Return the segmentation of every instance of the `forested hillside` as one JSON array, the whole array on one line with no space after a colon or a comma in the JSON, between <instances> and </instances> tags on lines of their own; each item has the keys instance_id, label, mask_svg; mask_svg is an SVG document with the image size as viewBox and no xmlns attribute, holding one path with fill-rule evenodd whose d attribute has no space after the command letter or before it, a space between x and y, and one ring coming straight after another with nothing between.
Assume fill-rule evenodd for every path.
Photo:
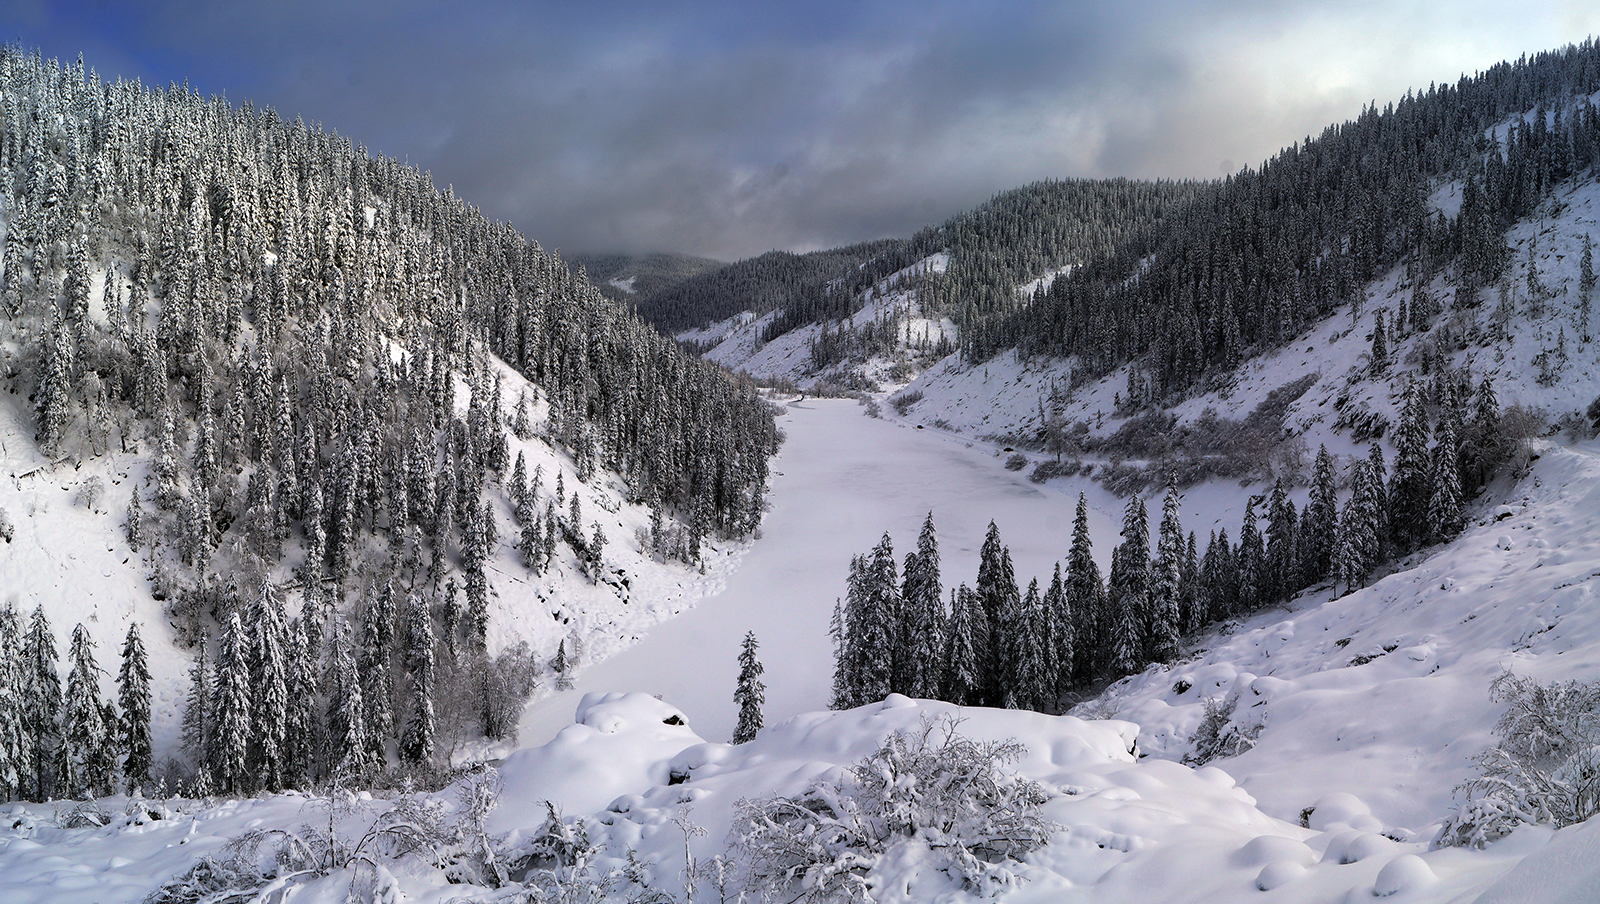
<instances>
[{"instance_id":1,"label":"forested hillside","mask_svg":"<svg viewBox=\"0 0 1600 904\"><path fill-rule=\"evenodd\" d=\"M1115 180L1048 180L1001 193L980 206L922 230L909 239L890 239L800 255L776 251L713 271L640 300L639 315L665 329L674 331L715 322L747 310L761 316L777 309L783 313L763 330L767 341L802 325L849 317L863 306L863 294L887 277L939 252L949 255L945 273L919 275L923 309L930 315L948 316L965 328L1018 308L1016 287L1037 276L1107 254L1127 238L1193 197L1200 183Z\"/></svg>"},{"instance_id":2,"label":"forested hillside","mask_svg":"<svg viewBox=\"0 0 1600 904\"><path fill-rule=\"evenodd\" d=\"M175 86L152 90L7 48L0 49L0 343L8 405L31 407L41 470L77 467L98 456L149 456L151 483L130 497L126 534L150 565L150 590L165 605L180 642L198 650L191 748L209 786L235 791L370 774L392 756L425 766L436 757L427 688L435 681L479 688L483 735L509 733L529 675L488 661L488 562L509 530L530 573L549 568L559 543L598 581L607 537L581 515L577 486L619 475L626 499L656 511L645 552L693 563L706 536L744 537L759 525L776 433L768 406L713 366L693 360L508 225L491 222L423 174L320 128ZM547 475L523 461L528 440L557 448L562 471ZM307 744L276 750L287 718ZM211 634L219 635L214 683L204 654ZM505 365L530 389L507 394ZM496 510L515 511L516 525L497 527ZM10 448L6 457L25 462L35 450ZM242 686L265 696L228 696ZM286 600L301 597L298 620Z\"/></svg>"},{"instance_id":3,"label":"forested hillside","mask_svg":"<svg viewBox=\"0 0 1600 904\"><path fill-rule=\"evenodd\" d=\"M1600 153L1600 121L1590 96L1600 89L1600 46L1593 41L1501 64L1451 85L1433 85L1290 147L1262 165L1226 179L1116 249L1057 281L1042 300L962 339L968 360L981 361L1013 347L1025 355L1079 356L1089 377L1134 360L1147 372L1135 402L1183 391L1208 374L1221 374L1251 355L1277 348L1341 305L1356 301L1360 287L1403 260L1424 280L1448 268L1456 307L1478 305L1479 290L1500 280L1508 261L1504 229L1534 209L1556 184L1591 165ZM1406 312L1420 325L1436 314L1441 300L1425 297ZM1461 179L1460 193L1448 204L1429 203L1436 188ZM1519 122L1487 139L1488 129L1515 114Z\"/></svg>"},{"instance_id":4,"label":"forested hillside","mask_svg":"<svg viewBox=\"0 0 1600 904\"><path fill-rule=\"evenodd\" d=\"M724 266L724 262L689 255L662 253L651 253L638 255L614 254L575 254L568 257L569 265L582 265L588 279L607 297L630 305L636 300L665 290L683 281Z\"/></svg>"}]
</instances>

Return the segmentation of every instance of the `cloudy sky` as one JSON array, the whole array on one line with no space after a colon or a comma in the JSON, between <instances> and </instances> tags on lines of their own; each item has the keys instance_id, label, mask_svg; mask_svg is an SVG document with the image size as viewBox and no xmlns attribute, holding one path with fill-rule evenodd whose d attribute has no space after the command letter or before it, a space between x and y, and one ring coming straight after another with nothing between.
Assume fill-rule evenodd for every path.
<instances>
[{"instance_id":1,"label":"cloudy sky","mask_svg":"<svg viewBox=\"0 0 1600 904\"><path fill-rule=\"evenodd\" d=\"M1258 163L1286 144L1416 88L1600 33L1600 6L1589 0L1449 0L1327 0L952 2L942 0L673 2L669 0L492 0L345 2L322 0L120 2L5 0L0 5L0 38L70 62L79 52L104 78L135 77L161 86L173 80L325 125L378 152L415 163L492 217L509 220L542 244L568 251L678 251L730 260L776 248L804 250L911 232L1002 190L1045 177L1213 177Z\"/></svg>"}]
</instances>

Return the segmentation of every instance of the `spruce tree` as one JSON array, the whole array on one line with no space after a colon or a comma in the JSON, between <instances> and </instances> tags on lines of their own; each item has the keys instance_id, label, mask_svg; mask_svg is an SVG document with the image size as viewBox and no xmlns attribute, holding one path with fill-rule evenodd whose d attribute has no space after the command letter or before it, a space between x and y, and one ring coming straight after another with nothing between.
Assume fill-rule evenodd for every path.
<instances>
[{"instance_id":1,"label":"spruce tree","mask_svg":"<svg viewBox=\"0 0 1600 904\"><path fill-rule=\"evenodd\" d=\"M1108 652L1110 657L1108 671L1118 677L1137 671L1143 666L1146 647L1143 627L1150 604L1151 577L1148 515L1144 500L1135 494L1125 507L1120 543L1113 552L1111 569L1107 584L1108 603L1111 614Z\"/></svg>"},{"instance_id":2,"label":"spruce tree","mask_svg":"<svg viewBox=\"0 0 1600 904\"><path fill-rule=\"evenodd\" d=\"M1398 551L1402 553L1415 548L1429 533L1426 522L1429 499L1432 495L1431 476L1432 469L1427 447L1428 424L1421 391L1416 383L1407 386L1399 422L1394 439L1396 455L1388 490L1389 503L1390 535Z\"/></svg>"},{"instance_id":3,"label":"spruce tree","mask_svg":"<svg viewBox=\"0 0 1600 904\"><path fill-rule=\"evenodd\" d=\"M212 707L215 696L215 683L213 670L208 655L208 642L202 635L197 644L195 659L189 671L189 684L182 721L182 741L197 774L209 778L213 771L213 741L215 728Z\"/></svg>"},{"instance_id":4,"label":"spruce tree","mask_svg":"<svg viewBox=\"0 0 1600 904\"><path fill-rule=\"evenodd\" d=\"M1049 616L1050 634L1047 639L1050 660L1049 671L1055 681L1052 696L1058 699L1073 686L1076 655L1076 622L1063 577L1060 561L1055 564L1051 581L1043 597L1042 604Z\"/></svg>"},{"instance_id":5,"label":"spruce tree","mask_svg":"<svg viewBox=\"0 0 1600 904\"><path fill-rule=\"evenodd\" d=\"M1247 507L1242 520L1236 560L1237 583L1236 598L1238 611L1245 613L1254 612L1268 602L1265 593L1265 552L1254 507L1259 497L1252 497L1247 503Z\"/></svg>"},{"instance_id":6,"label":"spruce tree","mask_svg":"<svg viewBox=\"0 0 1600 904\"><path fill-rule=\"evenodd\" d=\"M1074 672L1079 681L1089 680L1097 664L1096 657L1108 634L1106 591L1092 553L1092 543L1088 526L1086 496L1080 493L1075 515L1066 576L1067 605L1074 617L1074 632L1076 640L1074 652Z\"/></svg>"},{"instance_id":7,"label":"spruce tree","mask_svg":"<svg viewBox=\"0 0 1600 904\"><path fill-rule=\"evenodd\" d=\"M150 780L150 772L153 765L150 676L145 648L136 623L130 623L121 652L121 666L118 677L118 700L122 715L122 747L125 754L122 770L129 795L136 795Z\"/></svg>"},{"instance_id":8,"label":"spruce tree","mask_svg":"<svg viewBox=\"0 0 1600 904\"><path fill-rule=\"evenodd\" d=\"M1156 557L1151 566L1150 615L1147 626L1148 658L1157 662L1171 662L1178 654L1181 614L1180 594L1184 549L1184 540L1179 519L1179 496L1174 478L1169 478L1163 504L1163 514L1158 533Z\"/></svg>"},{"instance_id":9,"label":"spruce tree","mask_svg":"<svg viewBox=\"0 0 1600 904\"><path fill-rule=\"evenodd\" d=\"M27 770L26 708L29 704L23 694L25 675L20 621L14 608L8 602L0 610L0 800L7 800L24 795L31 783Z\"/></svg>"},{"instance_id":10,"label":"spruce tree","mask_svg":"<svg viewBox=\"0 0 1600 904\"><path fill-rule=\"evenodd\" d=\"M248 754L253 725L253 710L249 661L249 642L238 612L230 614L222 639L217 660L214 697L211 709L215 717L213 768L217 788L225 794L246 794L252 786L248 765Z\"/></svg>"},{"instance_id":11,"label":"spruce tree","mask_svg":"<svg viewBox=\"0 0 1600 904\"><path fill-rule=\"evenodd\" d=\"M982 665L978 638L987 635L982 626L983 609L974 592L964 584L952 591L950 617L947 626L941 664L943 668L940 685L942 699L958 705L977 705L983 685Z\"/></svg>"},{"instance_id":12,"label":"spruce tree","mask_svg":"<svg viewBox=\"0 0 1600 904\"><path fill-rule=\"evenodd\" d=\"M754 739L763 725L762 709L765 697L765 688L761 678L765 668L757 657L758 644L753 631L747 631L742 643L739 658L740 669L733 698L739 709L738 721L731 743L742 744Z\"/></svg>"},{"instance_id":13,"label":"spruce tree","mask_svg":"<svg viewBox=\"0 0 1600 904\"><path fill-rule=\"evenodd\" d=\"M340 788L366 780L374 764L365 719L365 710L360 679L357 672L350 627L341 619L337 619L333 630L326 681L326 697L329 702L327 759L330 779Z\"/></svg>"},{"instance_id":14,"label":"spruce tree","mask_svg":"<svg viewBox=\"0 0 1600 904\"><path fill-rule=\"evenodd\" d=\"M1001 543L997 527L991 520L980 553L980 561L974 590L983 612L982 627L985 633L976 637L983 676L983 700L987 705L1000 706L1004 703L1007 679L1005 656L1014 639L1008 635L1013 629L1010 609L1014 600L1020 600L1020 594L1007 552Z\"/></svg>"},{"instance_id":15,"label":"spruce tree","mask_svg":"<svg viewBox=\"0 0 1600 904\"><path fill-rule=\"evenodd\" d=\"M1264 602L1270 603L1285 599L1301 588L1296 573L1297 513L1280 478L1275 483L1270 497L1264 554L1265 567L1263 576Z\"/></svg>"},{"instance_id":16,"label":"spruce tree","mask_svg":"<svg viewBox=\"0 0 1600 904\"><path fill-rule=\"evenodd\" d=\"M932 699L939 695L941 678L939 660L944 644L945 618L940 580L939 552L931 511L923 523L915 551L907 556L903 577L901 600L903 629L900 633L900 648L904 650L904 683L901 692L913 697Z\"/></svg>"},{"instance_id":17,"label":"spruce tree","mask_svg":"<svg viewBox=\"0 0 1600 904\"><path fill-rule=\"evenodd\" d=\"M32 776L33 800L40 801L49 800L53 788L52 773L58 741L57 718L62 706L62 690L56 667L57 657L53 634L41 605L34 610L23 644L22 679L26 738L26 773Z\"/></svg>"},{"instance_id":18,"label":"spruce tree","mask_svg":"<svg viewBox=\"0 0 1600 904\"><path fill-rule=\"evenodd\" d=\"M81 800L110 795L116 784L116 760L113 727L106 724L99 688L100 671L93 654L93 641L80 623L74 628L69 655L71 665L61 714L61 743L57 773L59 790L69 798Z\"/></svg>"},{"instance_id":19,"label":"spruce tree","mask_svg":"<svg viewBox=\"0 0 1600 904\"><path fill-rule=\"evenodd\" d=\"M1318 451L1313 469L1309 500L1301 519L1300 540L1300 563L1301 581L1307 586L1319 583L1329 576L1337 535L1338 514L1334 465L1326 446L1322 444Z\"/></svg>"},{"instance_id":20,"label":"spruce tree","mask_svg":"<svg viewBox=\"0 0 1600 904\"><path fill-rule=\"evenodd\" d=\"M411 763L428 763L435 756L435 713L433 700L435 683L434 640L432 616L422 597L413 593L408 600L408 637L405 656L411 693L409 710L400 744L401 757Z\"/></svg>"},{"instance_id":21,"label":"spruce tree","mask_svg":"<svg viewBox=\"0 0 1600 904\"><path fill-rule=\"evenodd\" d=\"M1427 522L1429 529L1428 539L1432 542L1445 542L1455 537L1463 527L1463 498L1455 438L1451 425L1447 420L1441 419L1436 435L1436 441L1433 453L1433 493L1430 498Z\"/></svg>"},{"instance_id":22,"label":"spruce tree","mask_svg":"<svg viewBox=\"0 0 1600 904\"><path fill-rule=\"evenodd\" d=\"M252 643L248 652L251 699L250 716L249 763L254 777L267 791L276 791L283 787L287 769L284 759L290 706L287 652L288 640L286 618L281 600L273 590L270 581L264 579L250 613Z\"/></svg>"}]
</instances>

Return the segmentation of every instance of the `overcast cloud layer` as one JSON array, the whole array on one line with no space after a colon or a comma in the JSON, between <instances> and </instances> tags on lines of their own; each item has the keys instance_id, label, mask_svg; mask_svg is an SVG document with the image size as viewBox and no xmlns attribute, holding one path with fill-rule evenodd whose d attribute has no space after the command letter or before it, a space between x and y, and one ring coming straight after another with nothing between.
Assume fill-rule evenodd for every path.
<instances>
[{"instance_id":1,"label":"overcast cloud layer","mask_svg":"<svg viewBox=\"0 0 1600 904\"><path fill-rule=\"evenodd\" d=\"M1333 4L1289 0L1011 3L827 0L801 2L446 2L291 0L236 5L208 0L140 4L7 0L0 12L0 37L69 61L79 53L105 78L135 77L160 86L175 80L319 123L377 151L419 165L493 218L509 220L543 245L569 251L679 251L730 260L777 248L804 250L909 233L1008 188L1047 177L1214 177L1259 163L1285 145L1419 87L1600 33L1600 12L1593 3L1371 0Z\"/></svg>"}]
</instances>

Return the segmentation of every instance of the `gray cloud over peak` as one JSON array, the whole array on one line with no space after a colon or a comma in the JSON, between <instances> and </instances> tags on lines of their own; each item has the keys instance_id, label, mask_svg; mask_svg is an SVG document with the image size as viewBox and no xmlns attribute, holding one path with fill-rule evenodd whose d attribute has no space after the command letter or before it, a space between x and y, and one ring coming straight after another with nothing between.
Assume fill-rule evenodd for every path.
<instances>
[{"instance_id":1,"label":"gray cloud over peak","mask_svg":"<svg viewBox=\"0 0 1600 904\"><path fill-rule=\"evenodd\" d=\"M1585 4L1556 0L1509 8L1490 3L1212 3L1171 0L1131 3L818 2L803 4L648 2L291 2L233 5L177 0L147 6L59 4L23 0L0 12L0 35L70 60L79 52L106 77L137 76L156 85L186 78L197 88L321 123L379 152L417 164L492 217L510 220L543 245L570 251L672 250L732 259L776 248L808 249L909 232L1011 187L1044 177L1215 177L1257 163L1285 145L1416 88L1600 31L1600 17Z\"/></svg>"}]
</instances>

